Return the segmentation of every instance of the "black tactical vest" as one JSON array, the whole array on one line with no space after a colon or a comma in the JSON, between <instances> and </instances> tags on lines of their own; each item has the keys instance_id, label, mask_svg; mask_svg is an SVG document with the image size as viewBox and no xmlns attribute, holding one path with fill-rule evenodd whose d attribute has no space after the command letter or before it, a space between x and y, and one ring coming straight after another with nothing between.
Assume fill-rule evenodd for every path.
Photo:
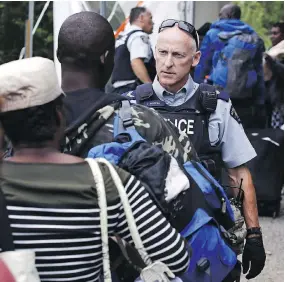
<instances>
[{"instance_id":1,"label":"black tactical vest","mask_svg":"<svg viewBox=\"0 0 285 282\"><path fill-rule=\"evenodd\" d=\"M127 36L125 42L121 45L116 48L115 52L114 63L114 67L112 75L112 84L113 84L118 81L138 80L138 83L142 84L141 83L136 76L133 71L131 66L130 57L130 53L127 47L127 43L129 39L132 34L138 32L143 32L140 30L134 30L127 34ZM151 79L152 80L154 80L156 73L155 64L155 60L153 55L151 59L148 63L144 63Z\"/></svg>"},{"instance_id":2,"label":"black tactical vest","mask_svg":"<svg viewBox=\"0 0 285 282\"><path fill-rule=\"evenodd\" d=\"M136 98L137 103L156 109L166 120L170 120L175 126L188 135L201 160L204 161L205 165L214 176L217 176L221 173L217 170L220 170L222 166L222 162L220 150L216 147L211 146L209 138L208 127L209 117L216 109L217 103L217 99L220 98L224 100L228 100L228 97L224 96L224 97L218 95L215 87L207 84L200 84L198 89L192 97L182 105L173 107L160 100L154 92L151 84L145 84L138 86L133 94Z\"/></svg>"}]
</instances>

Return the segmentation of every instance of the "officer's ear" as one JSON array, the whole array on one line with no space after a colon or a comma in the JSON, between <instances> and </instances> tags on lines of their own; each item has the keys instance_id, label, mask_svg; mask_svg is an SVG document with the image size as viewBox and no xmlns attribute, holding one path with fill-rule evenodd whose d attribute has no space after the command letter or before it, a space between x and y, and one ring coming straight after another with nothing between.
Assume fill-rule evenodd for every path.
<instances>
[{"instance_id":1,"label":"officer's ear","mask_svg":"<svg viewBox=\"0 0 285 282\"><path fill-rule=\"evenodd\" d=\"M197 66L200 60L201 56L201 51L197 51L197 53L196 51L193 57L192 66L193 67Z\"/></svg>"},{"instance_id":2,"label":"officer's ear","mask_svg":"<svg viewBox=\"0 0 285 282\"><path fill-rule=\"evenodd\" d=\"M107 57L108 57L109 52L108 49L105 53L100 56L100 60L103 65L104 65Z\"/></svg>"},{"instance_id":3,"label":"officer's ear","mask_svg":"<svg viewBox=\"0 0 285 282\"><path fill-rule=\"evenodd\" d=\"M144 20L144 13L141 13L138 18L138 19L142 24Z\"/></svg>"},{"instance_id":4,"label":"officer's ear","mask_svg":"<svg viewBox=\"0 0 285 282\"><path fill-rule=\"evenodd\" d=\"M157 47L155 46L154 54L153 55L155 60L157 60Z\"/></svg>"}]
</instances>

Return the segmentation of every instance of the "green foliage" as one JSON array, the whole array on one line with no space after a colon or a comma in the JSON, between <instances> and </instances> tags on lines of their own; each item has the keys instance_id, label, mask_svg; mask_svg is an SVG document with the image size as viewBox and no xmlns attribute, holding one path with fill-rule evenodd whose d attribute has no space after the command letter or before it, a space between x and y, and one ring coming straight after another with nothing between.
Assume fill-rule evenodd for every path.
<instances>
[{"instance_id":1,"label":"green foliage","mask_svg":"<svg viewBox=\"0 0 285 282\"><path fill-rule=\"evenodd\" d=\"M13 60L18 59L21 50L25 43L25 22L28 17L28 1L2 1L0 4L0 64ZM235 2L242 8L242 20L251 25L264 41L267 48L272 44L268 36L268 32L272 24L279 21L283 21L284 15L284 1L237 1ZM33 43L33 56L41 56L53 59L53 2L51 1L47 10L34 36ZM44 1L35 1L34 18L34 25L38 18L46 2ZM119 25L124 16L123 12L121 10L118 16L114 17L111 23L115 28ZM115 2L109 1L107 7L109 14Z\"/></svg>"},{"instance_id":2,"label":"green foliage","mask_svg":"<svg viewBox=\"0 0 285 282\"><path fill-rule=\"evenodd\" d=\"M28 17L28 1L16 1L10 2L0 2L0 64L1 64L18 59L22 48L25 44L25 22ZM33 38L33 56L41 56L53 59L53 2L51 1L47 10ZM34 9L34 24L35 24L46 2L36 1Z\"/></svg>"},{"instance_id":3,"label":"green foliage","mask_svg":"<svg viewBox=\"0 0 285 282\"><path fill-rule=\"evenodd\" d=\"M241 20L247 23L254 28L254 29L264 41L266 48L270 47L271 43L269 38L268 33L272 25L273 24L280 21L283 21L284 17L284 1L235 1L234 3L238 4L241 8L242 12L242 18Z\"/></svg>"}]
</instances>

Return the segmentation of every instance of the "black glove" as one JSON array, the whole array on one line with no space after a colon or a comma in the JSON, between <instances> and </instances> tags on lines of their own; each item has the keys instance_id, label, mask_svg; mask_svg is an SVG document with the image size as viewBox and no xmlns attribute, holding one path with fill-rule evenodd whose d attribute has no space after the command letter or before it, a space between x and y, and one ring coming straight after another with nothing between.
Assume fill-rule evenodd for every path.
<instances>
[{"instance_id":1,"label":"black glove","mask_svg":"<svg viewBox=\"0 0 285 282\"><path fill-rule=\"evenodd\" d=\"M260 237L255 237L247 238L242 257L243 274L249 273L246 275L246 279L251 279L255 277L260 274L263 269L265 264L266 256L263 244L262 237L263 236L258 236Z\"/></svg>"}]
</instances>

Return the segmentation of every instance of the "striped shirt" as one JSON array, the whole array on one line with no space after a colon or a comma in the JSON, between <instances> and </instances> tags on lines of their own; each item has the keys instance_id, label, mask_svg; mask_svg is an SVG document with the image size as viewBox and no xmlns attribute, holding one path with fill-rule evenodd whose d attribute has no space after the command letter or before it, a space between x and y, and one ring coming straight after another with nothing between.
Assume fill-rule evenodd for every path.
<instances>
[{"instance_id":1,"label":"striped shirt","mask_svg":"<svg viewBox=\"0 0 285 282\"><path fill-rule=\"evenodd\" d=\"M6 162L2 166L3 177L2 188L5 196L16 249L33 249L36 253L36 266L42 281L76 281L85 282L98 281L102 268L102 255L99 210L96 198L96 191L92 173L87 163L62 165L54 164L25 164ZM186 245L178 233L173 229L153 203L141 183L132 176L122 170L117 168L129 198L137 226L144 245L152 260L158 260L163 262L176 274L184 272L188 268L189 260ZM108 230L111 237L115 232L128 242L132 243L131 237L121 202L115 193L110 177L105 182L108 204ZM107 168L101 167L103 172ZM103 174L108 177L107 173Z\"/></svg>"}]
</instances>

